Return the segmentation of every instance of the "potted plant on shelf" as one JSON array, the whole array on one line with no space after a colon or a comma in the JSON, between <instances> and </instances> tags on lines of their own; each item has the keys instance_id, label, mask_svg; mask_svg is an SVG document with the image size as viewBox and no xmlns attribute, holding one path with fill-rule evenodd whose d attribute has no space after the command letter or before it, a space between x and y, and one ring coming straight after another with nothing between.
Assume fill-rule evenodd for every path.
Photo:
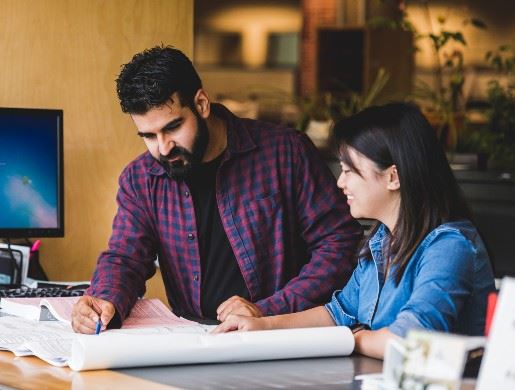
<instances>
[{"instance_id":1,"label":"potted plant on shelf","mask_svg":"<svg viewBox=\"0 0 515 390\"><path fill-rule=\"evenodd\" d=\"M511 45L502 45L496 50L487 52L485 58L490 68L496 72L496 78L488 81L487 98L488 106L484 112L486 120L483 126L473 131L465 141L464 146L470 150L477 150L489 154L489 168L515 170L515 53Z\"/></svg>"},{"instance_id":2,"label":"potted plant on shelf","mask_svg":"<svg viewBox=\"0 0 515 390\"><path fill-rule=\"evenodd\" d=\"M389 80L389 75L384 68L380 68L378 71L374 80L368 89L361 94L350 90L344 94L337 94L329 92L321 94L317 94L303 98L299 103L301 113L297 127L300 130L305 132L319 149L326 152L328 151L332 134L331 133L333 125L338 120L354 114L376 103L379 95Z\"/></svg>"},{"instance_id":3,"label":"potted plant on shelf","mask_svg":"<svg viewBox=\"0 0 515 390\"><path fill-rule=\"evenodd\" d=\"M429 39L434 53L435 63L435 86L433 87L427 83L419 80L414 90L414 98L422 103L426 115L434 127L441 142L451 153L455 152L459 137L465 133L465 103L463 93L463 87L465 79L463 47L467 45L464 35L461 31L450 31L445 28L446 18L442 16L437 18L439 29L438 33L432 30L427 34L419 34L420 37ZM485 24L477 19L463 20L464 25L470 24L478 28L486 28ZM428 19L431 20L428 5L425 1L425 8ZM446 50L451 42L455 44L451 50Z\"/></svg>"}]
</instances>

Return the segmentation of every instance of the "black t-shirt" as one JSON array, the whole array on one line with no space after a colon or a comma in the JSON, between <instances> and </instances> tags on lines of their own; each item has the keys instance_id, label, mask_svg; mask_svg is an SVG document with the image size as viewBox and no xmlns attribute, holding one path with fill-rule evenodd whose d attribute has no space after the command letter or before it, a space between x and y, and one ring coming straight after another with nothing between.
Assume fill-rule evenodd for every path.
<instances>
[{"instance_id":1,"label":"black t-shirt","mask_svg":"<svg viewBox=\"0 0 515 390\"><path fill-rule=\"evenodd\" d=\"M249 293L222 224L216 201L216 175L224 154L223 152L219 157L209 162L201 164L193 173L187 181L193 199L198 232L198 241L201 263L201 307L203 316L207 318L216 319L216 310L222 302L234 295L238 295L249 300Z\"/></svg>"}]
</instances>

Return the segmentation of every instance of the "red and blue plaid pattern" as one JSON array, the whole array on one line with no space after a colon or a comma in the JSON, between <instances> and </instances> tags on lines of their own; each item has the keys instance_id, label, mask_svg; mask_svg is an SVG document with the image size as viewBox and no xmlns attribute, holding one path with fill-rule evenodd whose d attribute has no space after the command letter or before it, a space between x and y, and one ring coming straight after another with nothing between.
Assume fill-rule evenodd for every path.
<instances>
[{"instance_id":1,"label":"red and blue plaid pattern","mask_svg":"<svg viewBox=\"0 0 515 390\"><path fill-rule=\"evenodd\" d=\"M216 196L221 219L253 302L266 314L279 314L303 310L327 302L333 291L344 286L354 267L354 253L362 234L360 226L350 215L344 196L336 186L335 179L308 138L300 132L263 122L237 118L221 105L212 105L212 111L227 122L228 145L218 173ZM145 281L155 273L154 260L157 254L170 305L182 314L202 317L200 300L201 272L195 216L192 198L186 183L169 178L147 151L128 165L120 176L117 200L119 207L113 223L113 230L108 249L100 255L88 294L111 301L122 318L126 317L137 298L145 293Z\"/></svg>"}]
</instances>

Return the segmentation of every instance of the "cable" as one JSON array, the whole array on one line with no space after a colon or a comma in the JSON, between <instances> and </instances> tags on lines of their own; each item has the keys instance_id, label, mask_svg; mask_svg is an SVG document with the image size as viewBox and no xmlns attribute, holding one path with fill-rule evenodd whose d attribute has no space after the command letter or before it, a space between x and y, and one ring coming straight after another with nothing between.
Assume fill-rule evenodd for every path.
<instances>
[{"instance_id":1,"label":"cable","mask_svg":"<svg viewBox=\"0 0 515 390\"><path fill-rule=\"evenodd\" d=\"M12 260L14 264L16 275L17 282L16 279L13 284L16 284L21 285L21 264L23 261L23 256L21 253L20 266L18 263L14 256L13 251L11 247L11 242L9 238L7 238L7 249Z\"/></svg>"}]
</instances>

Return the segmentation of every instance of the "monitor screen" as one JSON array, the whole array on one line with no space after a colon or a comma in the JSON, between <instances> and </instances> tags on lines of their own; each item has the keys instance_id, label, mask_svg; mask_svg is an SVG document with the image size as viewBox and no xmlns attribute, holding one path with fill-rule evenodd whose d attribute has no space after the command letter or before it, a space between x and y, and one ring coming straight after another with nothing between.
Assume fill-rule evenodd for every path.
<instances>
[{"instance_id":1,"label":"monitor screen","mask_svg":"<svg viewBox=\"0 0 515 390\"><path fill-rule=\"evenodd\" d=\"M0 108L0 237L6 238L37 237L64 237L63 170L63 111L46 109Z\"/></svg>"}]
</instances>

